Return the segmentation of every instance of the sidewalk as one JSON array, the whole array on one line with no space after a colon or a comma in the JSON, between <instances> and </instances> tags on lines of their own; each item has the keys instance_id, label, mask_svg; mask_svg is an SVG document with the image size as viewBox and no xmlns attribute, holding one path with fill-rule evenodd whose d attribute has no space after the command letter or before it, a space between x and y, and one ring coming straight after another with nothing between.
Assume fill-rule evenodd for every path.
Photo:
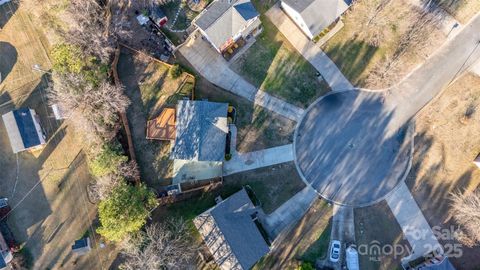
<instances>
[{"instance_id":1,"label":"sidewalk","mask_svg":"<svg viewBox=\"0 0 480 270\"><path fill-rule=\"evenodd\" d=\"M278 3L271 8L271 9L267 11L266 15L279 30L296 49L301 54L318 70L333 91L339 91L349 89L353 89L354 87L342 73L335 64L316 44L309 40L291 19L282 11Z\"/></svg>"},{"instance_id":2,"label":"sidewalk","mask_svg":"<svg viewBox=\"0 0 480 270\"><path fill-rule=\"evenodd\" d=\"M258 105L294 121L298 121L303 114L304 110L285 101L275 97L265 92L259 90L236 73L230 69L227 61L217 52L213 49L207 41L203 40L201 34L195 31L182 47L180 47L179 51L201 75L211 82L228 91L245 98L253 102Z\"/></svg>"},{"instance_id":3,"label":"sidewalk","mask_svg":"<svg viewBox=\"0 0 480 270\"><path fill-rule=\"evenodd\" d=\"M263 218L263 224L266 230L272 239L279 235L282 231L290 225L299 220L300 220L307 211L318 196L314 189L309 186L307 186L295 195L269 215Z\"/></svg>"},{"instance_id":4,"label":"sidewalk","mask_svg":"<svg viewBox=\"0 0 480 270\"><path fill-rule=\"evenodd\" d=\"M400 185L386 200L402 230L405 236L412 248L412 254L404 260L410 261L435 250L439 248L442 250L441 246L437 240L430 226L426 220L417 204L405 183L403 181Z\"/></svg>"},{"instance_id":5,"label":"sidewalk","mask_svg":"<svg viewBox=\"0 0 480 270\"><path fill-rule=\"evenodd\" d=\"M293 161L293 144L288 145L280 146L257 151L253 152L245 153L239 153L235 152L232 156L231 160L224 162L223 174L224 176L244 171L247 171L259 168L270 166L277 164Z\"/></svg>"}]
</instances>

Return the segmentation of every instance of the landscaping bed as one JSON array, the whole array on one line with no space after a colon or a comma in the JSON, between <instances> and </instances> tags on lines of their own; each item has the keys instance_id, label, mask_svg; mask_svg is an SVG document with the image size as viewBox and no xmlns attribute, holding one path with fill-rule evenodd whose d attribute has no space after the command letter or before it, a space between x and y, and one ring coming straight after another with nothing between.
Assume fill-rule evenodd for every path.
<instances>
[{"instance_id":1,"label":"landscaping bed","mask_svg":"<svg viewBox=\"0 0 480 270\"><path fill-rule=\"evenodd\" d=\"M146 121L159 115L162 109L166 107L174 107L178 100L185 98L191 98L194 82L194 77L190 76L185 72L175 79L169 74L170 66L155 61L147 56L139 54L132 54L130 51L122 50L118 67L119 76L122 82L125 86L125 92L132 102L127 112L132 132L134 146L142 178L150 187L157 188L171 183L173 162L169 157L171 145L168 141L146 140Z\"/></svg>"},{"instance_id":2,"label":"landscaping bed","mask_svg":"<svg viewBox=\"0 0 480 270\"><path fill-rule=\"evenodd\" d=\"M263 28L263 32L256 38L256 42L230 66L232 69L243 77L248 81L262 90L298 106L302 107L306 107L312 103L315 99L329 91L328 85L317 76L317 72L314 67L299 54L287 40L270 21L267 17L262 15L261 18Z\"/></svg>"}]
</instances>

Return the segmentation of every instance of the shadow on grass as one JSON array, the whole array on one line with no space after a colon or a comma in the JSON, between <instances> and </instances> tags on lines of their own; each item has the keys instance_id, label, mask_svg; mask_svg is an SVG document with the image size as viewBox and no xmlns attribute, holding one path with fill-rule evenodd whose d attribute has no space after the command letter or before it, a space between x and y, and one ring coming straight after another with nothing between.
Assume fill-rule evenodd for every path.
<instances>
[{"instance_id":1,"label":"shadow on grass","mask_svg":"<svg viewBox=\"0 0 480 270\"><path fill-rule=\"evenodd\" d=\"M364 42L353 39L341 44L336 44L325 48L325 52L335 63L341 70L344 75L355 85L361 84L368 66L374 57L378 52L379 48L368 44Z\"/></svg>"},{"instance_id":2,"label":"shadow on grass","mask_svg":"<svg viewBox=\"0 0 480 270\"><path fill-rule=\"evenodd\" d=\"M173 163L168 158L167 154L170 144L170 142L146 140L146 124L149 117L149 112L155 105L157 98L154 93L146 99L142 98L142 94L139 83L144 81L150 76L152 76L153 72L147 72L148 62L139 61L135 61L135 55L122 52L120 57L118 70L120 79L125 86L125 92L131 101L131 104L127 110L127 114L131 127L134 146L141 174L141 178L151 187L156 189L162 186L170 184L172 179L170 174ZM165 74L159 81L163 82L167 73L166 71Z\"/></svg>"},{"instance_id":3,"label":"shadow on grass","mask_svg":"<svg viewBox=\"0 0 480 270\"><path fill-rule=\"evenodd\" d=\"M265 91L283 99L298 106L305 107L307 106L320 96L326 93L329 89L328 85L324 82L320 82L315 69L302 55L298 53L267 17L261 16L263 32L258 36L256 42L231 66L249 82Z\"/></svg>"},{"instance_id":4,"label":"shadow on grass","mask_svg":"<svg viewBox=\"0 0 480 270\"><path fill-rule=\"evenodd\" d=\"M332 225L332 217L330 219L327 226L324 230L319 236L317 240L311 244L308 248L300 257L302 261L310 262L313 265L315 265L317 260L324 260L327 256L329 245L331 233Z\"/></svg>"}]
</instances>

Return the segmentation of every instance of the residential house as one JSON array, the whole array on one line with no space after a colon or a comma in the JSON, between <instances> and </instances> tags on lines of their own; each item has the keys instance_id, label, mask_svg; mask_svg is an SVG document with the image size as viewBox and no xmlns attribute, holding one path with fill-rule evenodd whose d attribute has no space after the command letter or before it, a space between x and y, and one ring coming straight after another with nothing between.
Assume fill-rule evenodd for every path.
<instances>
[{"instance_id":1,"label":"residential house","mask_svg":"<svg viewBox=\"0 0 480 270\"><path fill-rule=\"evenodd\" d=\"M281 0L281 7L286 13L310 39L313 39L321 33L326 28L336 21L348 8L351 3L351 0Z\"/></svg>"},{"instance_id":2,"label":"residential house","mask_svg":"<svg viewBox=\"0 0 480 270\"><path fill-rule=\"evenodd\" d=\"M40 120L34 109L25 108L21 108L2 115L3 120L13 152L16 153L27 150L37 150L43 147L46 143L40 124Z\"/></svg>"},{"instance_id":3,"label":"residential house","mask_svg":"<svg viewBox=\"0 0 480 270\"><path fill-rule=\"evenodd\" d=\"M217 51L222 54L227 51L238 46L236 43L242 40L247 40L261 31L261 25L260 16L253 5L249 0L215 0L201 12L201 14L192 22Z\"/></svg>"},{"instance_id":4,"label":"residential house","mask_svg":"<svg viewBox=\"0 0 480 270\"><path fill-rule=\"evenodd\" d=\"M223 162L225 158L225 152L227 140L227 135L229 131L227 118L228 112L228 104L205 101L182 100L178 102L176 110L176 124L175 139L172 150L171 157L174 161L173 168L173 184L190 181L199 180L210 179L222 176L223 170Z\"/></svg>"},{"instance_id":5,"label":"residential house","mask_svg":"<svg viewBox=\"0 0 480 270\"><path fill-rule=\"evenodd\" d=\"M224 270L238 270L249 269L261 258L269 252L269 247L257 226L256 215L258 210L251 201L245 189L243 189L228 198L219 202L217 205L209 209L195 218L194 223L205 243L219 267Z\"/></svg>"}]
</instances>

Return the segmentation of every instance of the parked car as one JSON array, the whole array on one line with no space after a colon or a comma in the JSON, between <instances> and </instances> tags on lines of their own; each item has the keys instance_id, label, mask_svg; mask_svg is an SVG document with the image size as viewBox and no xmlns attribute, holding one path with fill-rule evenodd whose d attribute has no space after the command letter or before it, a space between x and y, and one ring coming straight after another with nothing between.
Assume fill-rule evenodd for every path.
<instances>
[{"instance_id":1,"label":"parked car","mask_svg":"<svg viewBox=\"0 0 480 270\"><path fill-rule=\"evenodd\" d=\"M330 248L330 254L329 258L331 262L338 262L340 258L340 255L341 245L340 241L336 240L332 240L332 242Z\"/></svg>"}]
</instances>

